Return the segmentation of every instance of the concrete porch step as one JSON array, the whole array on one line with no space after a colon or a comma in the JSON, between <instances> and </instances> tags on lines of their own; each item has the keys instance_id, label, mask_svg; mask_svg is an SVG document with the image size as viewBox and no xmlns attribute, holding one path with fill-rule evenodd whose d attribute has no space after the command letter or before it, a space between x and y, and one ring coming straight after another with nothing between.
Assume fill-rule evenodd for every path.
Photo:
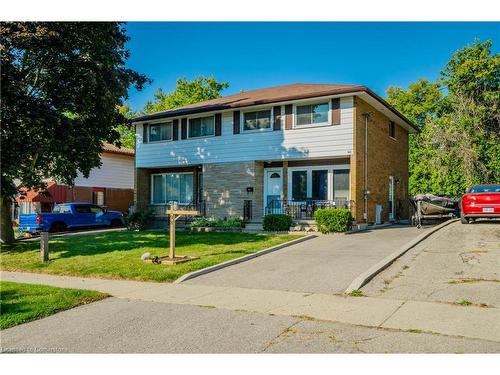
<instances>
[{"instance_id":1,"label":"concrete porch step","mask_svg":"<svg viewBox=\"0 0 500 375\"><path fill-rule=\"evenodd\" d=\"M243 232L252 233L259 232L263 231L263 227L262 222L250 222L245 224L245 229L244 227Z\"/></svg>"}]
</instances>

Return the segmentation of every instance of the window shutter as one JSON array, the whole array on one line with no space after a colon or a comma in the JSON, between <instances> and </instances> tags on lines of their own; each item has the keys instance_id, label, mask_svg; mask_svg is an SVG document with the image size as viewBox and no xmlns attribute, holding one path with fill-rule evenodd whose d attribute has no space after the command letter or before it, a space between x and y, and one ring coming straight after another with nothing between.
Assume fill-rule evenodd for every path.
<instances>
[{"instance_id":1,"label":"window shutter","mask_svg":"<svg viewBox=\"0 0 500 375\"><path fill-rule=\"evenodd\" d=\"M183 118L181 121L181 139L187 139L187 118Z\"/></svg>"},{"instance_id":2,"label":"window shutter","mask_svg":"<svg viewBox=\"0 0 500 375\"><path fill-rule=\"evenodd\" d=\"M293 116L292 115L293 109L293 105L291 104L285 106L285 129L288 130L292 129Z\"/></svg>"},{"instance_id":3,"label":"window shutter","mask_svg":"<svg viewBox=\"0 0 500 375\"><path fill-rule=\"evenodd\" d=\"M215 136L221 136L221 127L222 117L221 113L217 113L216 115L215 113Z\"/></svg>"},{"instance_id":4,"label":"window shutter","mask_svg":"<svg viewBox=\"0 0 500 375\"><path fill-rule=\"evenodd\" d=\"M174 141L178 140L178 124L179 120L178 119L174 119L173 121L172 130L172 140Z\"/></svg>"},{"instance_id":5,"label":"window shutter","mask_svg":"<svg viewBox=\"0 0 500 375\"><path fill-rule=\"evenodd\" d=\"M332 101L332 125L340 125L340 98L333 98Z\"/></svg>"},{"instance_id":6,"label":"window shutter","mask_svg":"<svg viewBox=\"0 0 500 375\"><path fill-rule=\"evenodd\" d=\"M233 114L233 134L239 134L240 132L240 111L234 111Z\"/></svg>"},{"instance_id":7,"label":"window shutter","mask_svg":"<svg viewBox=\"0 0 500 375\"><path fill-rule=\"evenodd\" d=\"M143 126L143 143L148 143L148 129L149 127L147 123L144 123Z\"/></svg>"},{"instance_id":8,"label":"window shutter","mask_svg":"<svg viewBox=\"0 0 500 375\"><path fill-rule=\"evenodd\" d=\"M274 118L273 129L274 131L278 131L281 130L281 106L274 106L273 109Z\"/></svg>"}]
</instances>

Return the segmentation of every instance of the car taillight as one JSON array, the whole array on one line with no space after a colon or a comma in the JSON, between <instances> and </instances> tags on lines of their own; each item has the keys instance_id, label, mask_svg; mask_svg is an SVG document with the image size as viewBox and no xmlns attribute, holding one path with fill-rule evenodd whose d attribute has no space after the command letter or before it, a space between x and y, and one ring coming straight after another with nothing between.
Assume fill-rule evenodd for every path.
<instances>
[{"instance_id":1,"label":"car taillight","mask_svg":"<svg viewBox=\"0 0 500 375\"><path fill-rule=\"evenodd\" d=\"M41 224L42 223L42 219L41 215L37 215L36 220L37 224Z\"/></svg>"}]
</instances>

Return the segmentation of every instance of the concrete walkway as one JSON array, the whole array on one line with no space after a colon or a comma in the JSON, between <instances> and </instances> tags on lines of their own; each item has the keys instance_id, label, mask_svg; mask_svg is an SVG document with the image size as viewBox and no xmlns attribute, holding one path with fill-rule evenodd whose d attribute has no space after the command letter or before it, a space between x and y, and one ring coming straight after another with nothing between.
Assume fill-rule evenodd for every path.
<instances>
[{"instance_id":1,"label":"concrete walkway","mask_svg":"<svg viewBox=\"0 0 500 375\"><path fill-rule=\"evenodd\" d=\"M186 281L188 284L234 287L279 290L313 293L338 294L342 293L356 277L380 261L400 247L420 235L430 230L430 228L419 229L409 226L394 225L346 235L331 235L321 236L251 260Z\"/></svg>"},{"instance_id":2,"label":"concrete walkway","mask_svg":"<svg viewBox=\"0 0 500 375\"><path fill-rule=\"evenodd\" d=\"M444 303L410 301L365 297L348 297L317 293L310 293L202 285L149 283L141 282L65 277L49 275L7 272L1 272L1 280L66 287L89 289L101 291L123 299L149 301L162 303L201 306L225 310L253 312L280 316L299 317L344 323L355 325L402 330L412 330L500 342L499 309L470 306L460 306Z\"/></svg>"}]
</instances>

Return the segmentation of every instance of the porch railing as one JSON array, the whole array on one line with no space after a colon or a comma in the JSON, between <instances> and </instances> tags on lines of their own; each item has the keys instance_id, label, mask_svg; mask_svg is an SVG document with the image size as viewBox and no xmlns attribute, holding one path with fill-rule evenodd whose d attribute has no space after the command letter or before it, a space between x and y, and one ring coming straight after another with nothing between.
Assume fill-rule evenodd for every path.
<instances>
[{"instance_id":1,"label":"porch railing","mask_svg":"<svg viewBox=\"0 0 500 375\"><path fill-rule=\"evenodd\" d=\"M353 201L341 199L331 200L313 200L306 199L304 200L272 200L266 208L266 214L285 214L290 216L295 220L310 220L314 219L314 212L320 209L327 208L352 208L354 203Z\"/></svg>"}]
</instances>

